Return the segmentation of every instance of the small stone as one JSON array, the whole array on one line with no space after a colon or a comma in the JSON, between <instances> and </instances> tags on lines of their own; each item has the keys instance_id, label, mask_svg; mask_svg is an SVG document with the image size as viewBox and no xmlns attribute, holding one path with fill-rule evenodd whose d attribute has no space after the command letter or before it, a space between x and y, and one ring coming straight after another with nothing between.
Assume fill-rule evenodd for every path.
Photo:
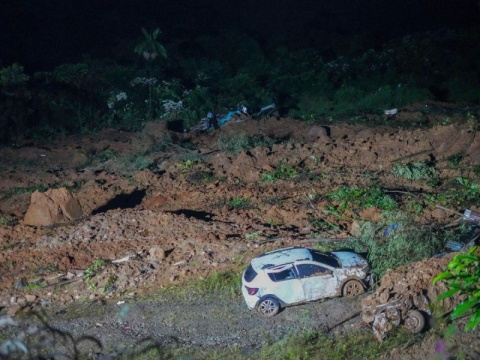
<instances>
[{"instance_id":1,"label":"small stone","mask_svg":"<svg viewBox=\"0 0 480 360\"><path fill-rule=\"evenodd\" d=\"M95 298L95 294L91 294L89 297L90 300L93 300Z\"/></svg>"},{"instance_id":2,"label":"small stone","mask_svg":"<svg viewBox=\"0 0 480 360\"><path fill-rule=\"evenodd\" d=\"M18 305L22 306L22 307L27 305L27 301L26 299L22 297L23 298L18 298L17 303Z\"/></svg>"},{"instance_id":3,"label":"small stone","mask_svg":"<svg viewBox=\"0 0 480 360\"><path fill-rule=\"evenodd\" d=\"M70 272L67 272L66 277L68 280L69 280L75 277L76 275Z\"/></svg>"},{"instance_id":4,"label":"small stone","mask_svg":"<svg viewBox=\"0 0 480 360\"><path fill-rule=\"evenodd\" d=\"M150 256L156 258L160 260L164 260L166 257L165 250L158 246L155 246L151 248L148 250Z\"/></svg>"},{"instance_id":5,"label":"small stone","mask_svg":"<svg viewBox=\"0 0 480 360\"><path fill-rule=\"evenodd\" d=\"M29 294L25 296L25 297L27 301L27 302L32 303L36 300L37 297L35 295L31 295Z\"/></svg>"},{"instance_id":6,"label":"small stone","mask_svg":"<svg viewBox=\"0 0 480 360\"><path fill-rule=\"evenodd\" d=\"M445 219L447 216L446 212L443 210L438 208L432 211L432 217L440 221Z\"/></svg>"},{"instance_id":7,"label":"small stone","mask_svg":"<svg viewBox=\"0 0 480 360\"><path fill-rule=\"evenodd\" d=\"M10 298L10 304L12 305L16 304L17 300L17 297L13 296Z\"/></svg>"}]
</instances>

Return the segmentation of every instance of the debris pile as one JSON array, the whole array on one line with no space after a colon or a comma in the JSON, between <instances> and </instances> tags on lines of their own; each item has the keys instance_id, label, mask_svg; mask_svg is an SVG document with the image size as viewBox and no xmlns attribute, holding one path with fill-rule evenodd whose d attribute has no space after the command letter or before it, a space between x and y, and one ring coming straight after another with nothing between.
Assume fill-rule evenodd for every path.
<instances>
[{"instance_id":1,"label":"debris pile","mask_svg":"<svg viewBox=\"0 0 480 360\"><path fill-rule=\"evenodd\" d=\"M447 290L445 283L441 281L434 286L432 282L434 277L444 270L455 254L449 254L442 257L432 258L407 265L388 271L381 280L380 284L376 291L362 300L362 320L371 325L375 334L380 340L384 338L386 334L396 326L403 324L407 325L407 319L413 310L419 311L424 315L431 313L432 302L441 294ZM441 312L451 311L460 300L458 296L451 298L447 298L437 305L441 307ZM414 332L423 330L424 323L409 329Z\"/></svg>"}]
</instances>

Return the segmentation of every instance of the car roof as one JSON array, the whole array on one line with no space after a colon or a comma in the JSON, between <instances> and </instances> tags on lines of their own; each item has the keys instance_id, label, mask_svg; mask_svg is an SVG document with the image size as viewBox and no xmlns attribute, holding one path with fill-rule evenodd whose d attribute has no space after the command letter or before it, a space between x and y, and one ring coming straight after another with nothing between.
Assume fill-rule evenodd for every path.
<instances>
[{"instance_id":1,"label":"car roof","mask_svg":"<svg viewBox=\"0 0 480 360\"><path fill-rule=\"evenodd\" d=\"M251 262L252 267L257 271L265 268L269 268L280 265L302 260L312 260L312 256L310 251L308 248L298 247L291 247L268 252L263 254L256 258L254 258Z\"/></svg>"}]
</instances>

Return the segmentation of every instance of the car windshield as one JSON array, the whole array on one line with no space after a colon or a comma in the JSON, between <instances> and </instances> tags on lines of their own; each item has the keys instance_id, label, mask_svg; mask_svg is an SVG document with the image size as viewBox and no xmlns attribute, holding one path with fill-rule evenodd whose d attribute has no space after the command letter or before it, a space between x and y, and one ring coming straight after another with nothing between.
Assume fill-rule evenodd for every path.
<instances>
[{"instance_id":1,"label":"car windshield","mask_svg":"<svg viewBox=\"0 0 480 360\"><path fill-rule=\"evenodd\" d=\"M314 262L315 261L336 268L340 267L340 263L338 259L333 255L328 253L323 253L313 250L311 250L312 257Z\"/></svg>"}]
</instances>

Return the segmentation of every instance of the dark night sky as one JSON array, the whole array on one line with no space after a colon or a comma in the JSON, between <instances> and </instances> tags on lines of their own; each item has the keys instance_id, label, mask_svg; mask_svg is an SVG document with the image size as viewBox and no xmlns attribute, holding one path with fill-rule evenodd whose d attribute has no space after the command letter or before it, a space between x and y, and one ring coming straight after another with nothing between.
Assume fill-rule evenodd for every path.
<instances>
[{"instance_id":1,"label":"dark night sky","mask_svg":"<svg viewBox=\"0 0 480 360\"><path fill-rule=\"evenodd\" d=\"M475 0L280 0L271 1L251 0L156 0L131 1L95 0L76 1L60 0L0 0L0 66L5 66L13 62L19 62L31 70L48 69L58 64L80 60L83 54L89 54L93 57L119 59L132 51L132 47L139 38L141 26L151 29L158 27L163 31L161 42L168 46L173 43L182 43L186 47L200 34L214 35L226 29L232 29L251 36L264 45L270 43L284 43L289 46L307 46L321 47L325 38L332 34L340 34L348 37L361 36L372 46L378 46L391 38L415 32L448 27L452 28L467 27L479 24L479 3Z\"/></svg>"}]
</instances>

